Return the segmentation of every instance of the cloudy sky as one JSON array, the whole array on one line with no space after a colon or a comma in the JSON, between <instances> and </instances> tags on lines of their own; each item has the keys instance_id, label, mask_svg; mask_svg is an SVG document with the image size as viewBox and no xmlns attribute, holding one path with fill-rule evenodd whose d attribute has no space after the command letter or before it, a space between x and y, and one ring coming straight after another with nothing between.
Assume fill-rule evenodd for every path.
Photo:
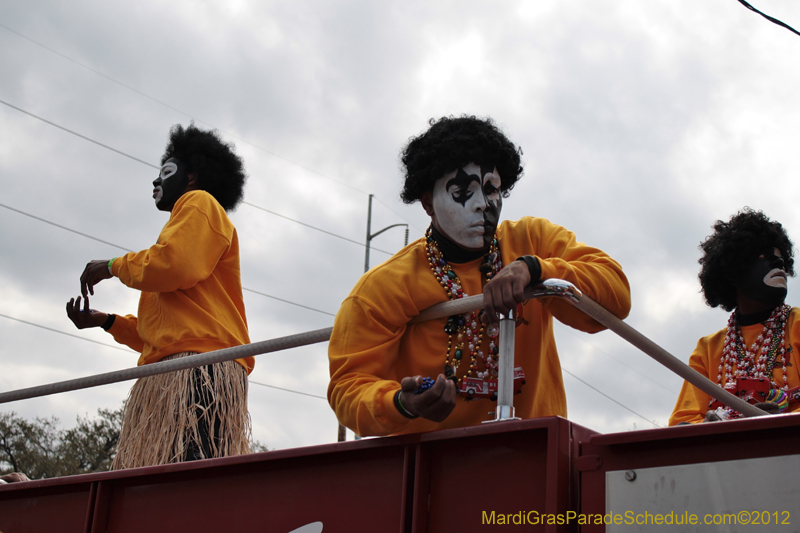
<instances>
[{"instance_id":1,"label":"cloudy sky","mask_svg":"<svg viewBox=\"0 0 800 533\"><path fill-rule=\"evenodd\" d=\"M406 206L398 199L401 179L397 154L406 140L424 130L430 117L465 113L492 117L524 152L525 175L504 204L503 218L539 215L575 231L579 239L605 250L622 264L632 284L633 309L627 322L685 361L700 337L724 327L726 312L706 308L699 293L697 247L715 221L749 205L782 222L800 240L798 103L800 38L730 0L432 1L211 1L135 2L4 0L0 10L0 392L135 366L137 354L112 347L113 339L101 330L76 330L65 315L65 302L79 293L78 278L86 262L144 248L153 243L168 216L153 207L151 184L171 126L178 123L217 128L244 158L249 176L245 201L231 217L239 230L245 299L253 341L331 326L333 315L363 271L368 194L374 194L372 230L407 222L412 240L421 236L428 222L420 205ZM565 376L570 420L603 433L665 426L680 387L680 380L609 332L588 335L557 324L556 331ZM251 378L250 407L255 438L273 449L334 442L337 423L324 397L328 379L325 344L260 356ZM69 428L77 417L119 407L132 382L0 405L25 417L56 416ZM98 286L91 306L108 312L136 313L138 294L111 279ZM800 4L778 0L754 0L756 8L800 28ZM373 240L372 266L403 246L403 228L394 228ZM25 321L82 337L71 337L19 321Z\"/></svg>"}]
</instances>

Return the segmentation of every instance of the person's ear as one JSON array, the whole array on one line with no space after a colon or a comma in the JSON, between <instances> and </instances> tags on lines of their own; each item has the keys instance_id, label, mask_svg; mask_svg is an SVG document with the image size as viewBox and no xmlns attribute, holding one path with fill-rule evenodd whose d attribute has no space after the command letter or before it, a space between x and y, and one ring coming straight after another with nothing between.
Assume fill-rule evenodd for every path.
<instances>
[{"instance_id":1,"label":"person's ear","mask_svg":"<svg viewBox=\"0 0 800 533\"><path fill-rule=\"evenodd\" d=\"M196 174L192 173L188 173L190 174L187 174L188 180L187 187L186 191L194 190L198 190L197 178Z\"/></svg>"},{"instance_id":2,"label":"person's ear","mask_svg":"<svg viewBox=\"0 0 800 533\"><path fill-rule=\"evenodd\" d=\"M428 190L423 193L420 198L421 203L425 211L429 216L434 217L434 211L432 199L432 191Z\"/></svg>"}]
</instances>

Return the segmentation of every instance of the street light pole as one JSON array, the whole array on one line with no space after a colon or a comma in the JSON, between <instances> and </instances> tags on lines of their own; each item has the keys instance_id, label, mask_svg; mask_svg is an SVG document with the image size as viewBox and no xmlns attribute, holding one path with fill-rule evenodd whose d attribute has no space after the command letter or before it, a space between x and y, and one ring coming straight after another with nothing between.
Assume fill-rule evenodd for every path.
<instances>
[{"instance_id":1,"label":"street light pole","mask_svg":"<svg viewBox=\"0 0 800 533\"><path fill-rule=\"evenodd\" d=\"M405 226L405 235L404 246L408 244L409 236L409 225L406 223L399 223L388 226L373 234L371 232L372 199L374 195L369 194L368 210L365 251L365 261L364 272L366 273L369 269L370 248L371 240L389 229L400 226ZM344 442L346 439L346 429L343 425L339 424L338 429L338 442Z\"/></svg>"},{"instance_id":2,"label":"street light pole","mask_svg":"<svg viewBox=\"0 0 800 533\"><path fill-rule=\"evenodd\" d=\"M369 193L368 204L368 214L366 230L366 242L365 261L365 265L364 272L366 273L369 269L370 244L371 242L371 223L372 207L373 195Z\"/></svg>"},{"instance_id":3,"label":"street light pole","mask_svg":"<svg viewBox=\"0 0 800 533\"><path fill-rule=\"evenodd\" d=\"M399 223L388 226L373 234L371 234L371 224L372 202L373 196L371 193L369 196L368 213L366 239L365 266L364 270L365 274L369 269L370 246L371 240L389 229L400 226L405 226L405 239L404 246L408 244L409 232L409 225L406 223Z\"/></svg>"}]
</instances>

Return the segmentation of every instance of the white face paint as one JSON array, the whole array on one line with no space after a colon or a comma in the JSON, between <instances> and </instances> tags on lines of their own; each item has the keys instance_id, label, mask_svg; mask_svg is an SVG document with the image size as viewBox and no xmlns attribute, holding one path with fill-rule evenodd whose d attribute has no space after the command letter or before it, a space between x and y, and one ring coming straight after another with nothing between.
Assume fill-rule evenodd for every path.
<instances>
[{"instance_id":1,"label":"white face paint","mask_svg":"<svg viewBox=\"0 0 800 533\"><path fill-rule=\"evenodd\" d=\"M787 295L787 290L785 265L780 250L775 248L771 251L762 253L756 258L751 261L747 268L734 283L737 289L737 304L739 304L739 294L755 302L766 304L773 307L783 303Z\"/></svg>"},{"instance_id":2,"label":"white face paint","mask_svg":"<svg viewBox=\"0 0 800 533\"><path fill-rule=\"evenodd\" d=\"M165 180L172 176L177 172L178 168L177 164L171 160L167 160L161 168L159 176L160 180L155 180L158 184L154 187L153 196L157 207L163 196L163 187L162 185Z\"/></svg>"},{"instance_id":3,"label":"white face paint","mask_svg":"<svg viewBox=\"0 0 800 533\"><path fill-rule=\"evenodd\" d=\"M461 247L470 250L481 250L488 247L494 235L502 206L502 198L500 193L501 179L495 167L487 168L471 163L462 168L444 175L436 181L432 194L433 213L433 222L439 231Z\"/></svg>"},{"instance_id":4,"label":"white face paint","mask_svg":"<svg viewBox=\"0 0 800 533\"><path fill-rule=\"evenodd\" d=\"M764 284L771 287L783 288L787 288L787 283L786 274L784 268L780 267L781 268L774 268L767 273L763 279ZM778 248L774 248L773 253L775 258L782 258L782 254Z\"/></svg>"}]
</instances>

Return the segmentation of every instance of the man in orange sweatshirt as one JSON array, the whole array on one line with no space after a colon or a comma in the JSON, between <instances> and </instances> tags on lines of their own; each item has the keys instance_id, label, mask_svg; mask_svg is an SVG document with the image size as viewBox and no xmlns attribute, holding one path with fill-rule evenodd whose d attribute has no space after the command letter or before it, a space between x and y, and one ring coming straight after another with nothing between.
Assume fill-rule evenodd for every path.
<instances>
[{"instance_id":1,"label":"man in orange sweatshirt","mask_svg":"<svg viewBox=\"0 0 800 533\"><path fill-rule=\"evenodd\" d=\"M787 277L794 275L793 245L784 228L779 222L771 220L762 212L745 208L726 222L719 220L713 226L715 231L700 246L703 253L699 278L703 294L709 307L720 307L731 313L726 328L700 339L689 360L689 365L699 373L735 394L745 397L751 396L757 406L771 413L800 412L800 310L785 303L788 292ZM719 404L716 400L685 381L668 425L709 422L739 418L739 413Z\"/></svg>"},{"instance_id":2,"label":"man in orange sweatshirt","mask_svg":"<svg viewBox=\"0 0 800 533\"><path fill-rule=\"evenodd\" d=\"M578 241L573 233L545 219L529 217L500 223L501 204L522 173L519 151L491 121L465 116L434 121L428 131L410 141L401 156L406 173L402 199L407 203L420 202L432 221L425 237L412 243L384 263L364 274L338 312L329 346L330 382L327 396L341 424L362 436L417 432L476 425L488 419L495 406L487 399L457 400L458 391L465 379L489 382L497 376L498 362L497 331L498 314L516 308L515 365L523 368L527 382L514 401L517 417L567 416L566 397L553 332L552 317L581 330L593 333L604 328L565 301L523 301L523 290L528 284L547 278L563 278L623 319L630 309L630 289L619 264L603 252ZM485 311L413 324L408 323L421 311L437 303L479 293L484 295Z\"/></svg>"},{"instance_id":3,"label":"man in orange sweatshirt","mask_svg":"<svg viewBox=\"0 0 800 533\"><path fill-rule=\"evenodd\" d=\"M79 329L100 326L120 342L141 353L137 364L141 365L249 343L240 276L239 247L236 229L226 214L241 202L246 177L241 159L213 132L177 125L172 128L158 178L153 183L153 195L157 209L171 213L154 246L118 257L88 262L80 278L83 307L80 296L67 302L67 315ZM139 379L133 387L124 411L118 451L111 468L118 469L249 453L250 423L247 407L247 376L255 364L252 356L247 358ZM89 296L98 282L113 277L141 292L138 316L109 314L89 308Z\"/></svg>"}]
</instances>

